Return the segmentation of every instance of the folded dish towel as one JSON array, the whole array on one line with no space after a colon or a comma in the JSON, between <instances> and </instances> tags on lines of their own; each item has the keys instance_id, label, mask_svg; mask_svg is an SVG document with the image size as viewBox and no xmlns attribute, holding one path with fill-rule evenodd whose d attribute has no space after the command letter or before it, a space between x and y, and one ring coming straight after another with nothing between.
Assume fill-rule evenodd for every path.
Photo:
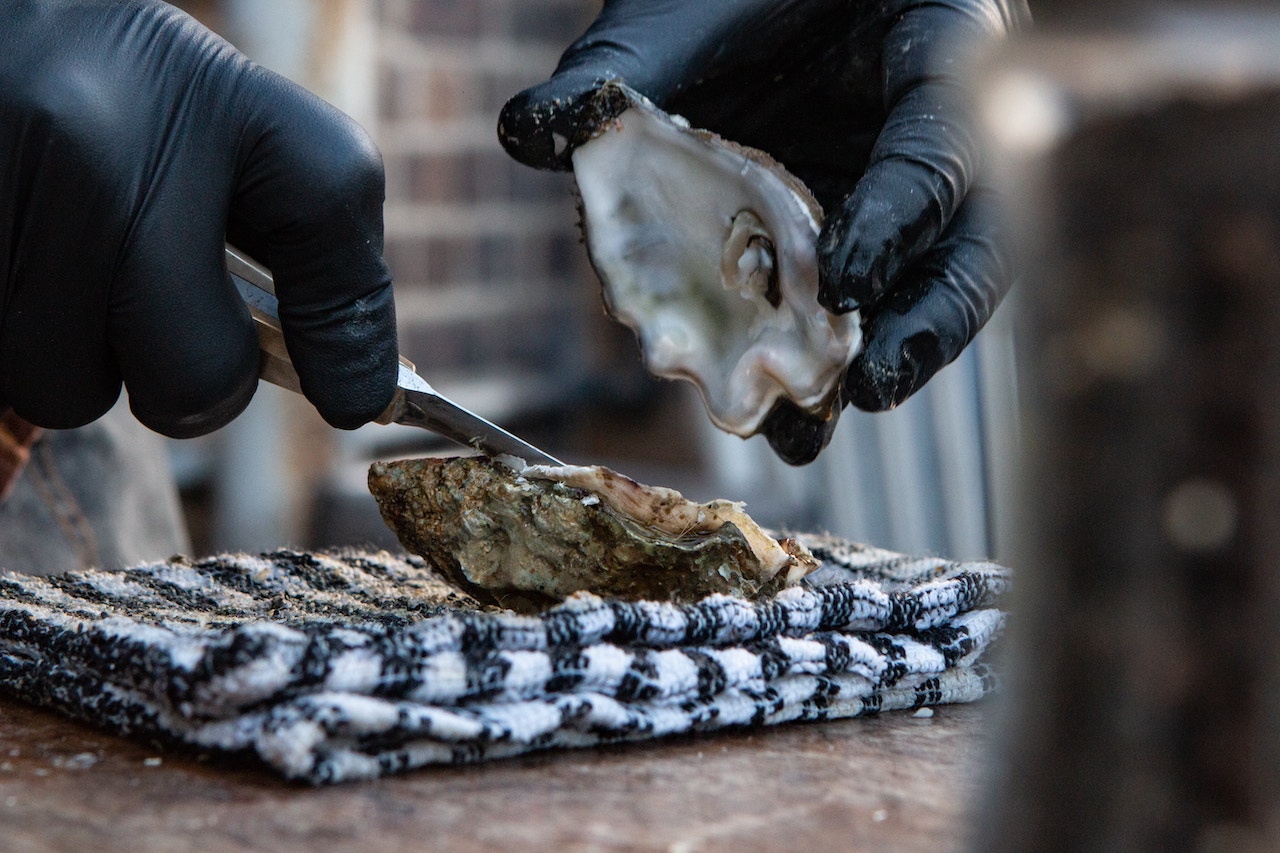
<instances>
[{"instance_id":1,"label":"folded dish towel","mask_svg":"<svg viewBox=\"0 0 1280 853\"><path fill-rule=\"evenodd\" d=\"M582 593L536 616L481 607L417 558L358 551L223 556L151 564L120 572L84 572L45 578L0 574L0 691L119 732L214 751L251 752L286 776L321 783L368 778L430 764L474 762L548 748L584 746L741 726L833 718L981 698L994 684L980 658L1002 628L1003 615L992 606L1008 582L1008 571L993 564L913 558L825 537L800 536L824 565L804 583L761 602L715 595L691 604L611 601Z\"/></svg>"}]
</instances>

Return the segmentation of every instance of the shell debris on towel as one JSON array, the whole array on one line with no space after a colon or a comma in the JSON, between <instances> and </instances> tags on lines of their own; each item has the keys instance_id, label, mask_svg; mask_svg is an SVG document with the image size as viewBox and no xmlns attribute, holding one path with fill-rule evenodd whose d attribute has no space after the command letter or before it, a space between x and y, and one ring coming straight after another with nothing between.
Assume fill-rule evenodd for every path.
<instances>
[{"instance_id":1,"label":"shell debris on towel","mask_svg":"<svg viewBox=\"0 0 1280 853\"><path fill-rule=\"evenodd\" d=\"M662 377L687 379L698 387L711 420L723 430L746 438L757 433L774 406L786 401L820 422L838 416L838 393L847 366L862 346L858 312L834 315L817 303L819 283L816 245L823 211L805 186L766 153L735 144L662 111L642 96L611 82L598 91L591 136L576 147L572 157L588 254L602 284L608 313L636 332L647 369Z\"/></svg>"},{"instance_id":2,"label":"shell debris on towel","mask_svg":"<svg viewBox=\"0 0 1280 853\"><path fill-rule=\"evenodd\" d=\"M741 503L719 500L699 505L672 489L642 485L607 468L528 466L510 458L457 457L416 459L374 463L369 470L369 487L385 520L407 550L429 560L465 590L478 597L518 609L534 609L582 590L627 599L693 601L717 592L752 597L771 594L797 581L820 565L803 546L791 539L775 539L744 512Z\"/></svg>"}]
</instances>

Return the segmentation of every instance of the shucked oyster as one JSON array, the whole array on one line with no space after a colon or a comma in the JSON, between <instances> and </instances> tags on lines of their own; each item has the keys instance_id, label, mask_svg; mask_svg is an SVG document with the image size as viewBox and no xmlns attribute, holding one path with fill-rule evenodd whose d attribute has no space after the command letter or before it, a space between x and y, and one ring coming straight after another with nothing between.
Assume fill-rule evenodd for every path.
<instances>
[{"instance_id":1,"label":"shucked oyster","mask_svg":"<svg viewBox=\"0 0 1280 853\"><path fill-rule=\"evenodd\" d=\"M834 316L818 304L817 238L822 218L820 207L802 183L764 153L737 145L662 112L640 95L610 83L597 96L601 116L594 137L578 146L572 156L588 252L602 283L608 312L637 332L647 368L659 376L688 379L698 387L712 421L723 430L745 437L755 434L775 404L785 399L822 421L830 417L844 371L862 343L857 312Z\"/></svg>"},{"instance_id":2,"label":"shucked oyster","mask_svg":"<svg viewBox=\"0 0 1280 853\"><path fill-rule=\"evenodd\" d=\"M717 592L751 596L770 593L799 580L819 563L795 540L776 540L754 523L737 503L720 500L698 505L668 488L643 486L604 467L561 467L531 466L518 470L480 456L447 459L429 458L372 464L368 484L388 525L408 550L430 560L465 589L482 598L516 606L559 599L581 590L631 599L692 600Z\"/></svg>"}]
</instances>

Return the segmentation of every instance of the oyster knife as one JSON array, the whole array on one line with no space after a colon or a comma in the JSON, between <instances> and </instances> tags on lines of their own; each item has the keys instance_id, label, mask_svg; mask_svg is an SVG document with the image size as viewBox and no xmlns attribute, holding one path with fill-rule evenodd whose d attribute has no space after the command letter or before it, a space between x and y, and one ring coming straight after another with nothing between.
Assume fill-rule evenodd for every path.
<instances>
[{"instance_id":1,"label":"oyster knife","mask_svg":"<svg viewBox=\"0 0 1280 853\"><path fill-rule=\"evenodd\" d=\"M376 422L384 424L395 423L423 428L464 446L491 456L510 455L530 463L562 467L564 463L440 394L417 373L413 364L401 355L396 391L391 403ZM268 270L229 244L226 248L226 262L233 281L250 310L257 328L261 353L260 377L268 382L301 394L299 379L286 349L279 319L273 278Z\"/></svg>"}]
</instances>

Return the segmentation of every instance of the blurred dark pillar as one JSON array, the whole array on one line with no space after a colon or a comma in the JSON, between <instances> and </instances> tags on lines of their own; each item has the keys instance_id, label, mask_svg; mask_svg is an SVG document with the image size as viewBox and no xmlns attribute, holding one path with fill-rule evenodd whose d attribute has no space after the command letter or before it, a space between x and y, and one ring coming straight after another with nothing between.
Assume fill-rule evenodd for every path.
<instances>
[{"instance_id":1,"label":"blurred dark pillar","mask_svg":"<svg viewBox=\"0 0 1280 853\"><path fill-rule=\"evenodd\" d=\"M1012 659L1000 776L976 848L983 851L1280 850L1280 15L1235 13L1208 5L1196 12L1152 16L1150 29L1037 36L1014 47L985 78L986 110L1026 257L1019 297L1026 308L1023 330L1027 444L1015 565L1019 580L1006 647Z\"/></svg>"}]
</instances>

